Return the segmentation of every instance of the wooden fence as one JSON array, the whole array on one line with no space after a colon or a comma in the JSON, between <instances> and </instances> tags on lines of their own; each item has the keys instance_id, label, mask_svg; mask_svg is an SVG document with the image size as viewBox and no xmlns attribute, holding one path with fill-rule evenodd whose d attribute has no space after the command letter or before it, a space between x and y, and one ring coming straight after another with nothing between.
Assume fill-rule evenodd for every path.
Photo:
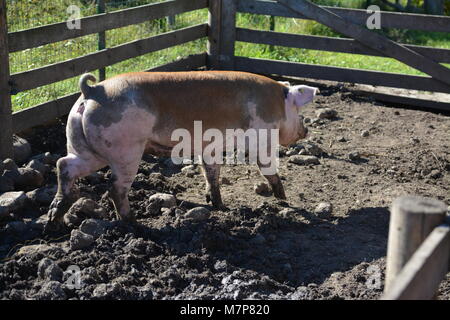
<instances>
[{"instance_id":1,"label":"wooden fence","mask_svg":"<svg viewBox=\"0 0 450 320\"><path fill-rule=\"evenodd\" d=\"M450 227L447 215L447 206L442 202L432 199L416 197L403 197L396 200L392 205L387 258L387 265L385 287L385 292L382 299L389 300L434 299L440 283L449 271L450 249Z\"/></svg>"},{"instance_id":2,"label":"wooden fence","mask_svg":"<svg viewBox=\"0 0 450 320\"><path fill-rule=\"evenodd\" d=\"M2 126L2 134L0 140L0 159L11 155L11 134L42 123L47 120L66 115L77 94L67 96L15 113L11 117L11 102L10 95L80 75L84 72L103 68L121 61L208 36L208 47L206 53L187 58L160 69L185 70L206 66L210 69L221 69L238 70L270 75L288 76L435 92L450 93L450 70L440 63L450 63L450 50L419 46L398 44L365 27L369 15L365 10L347 9L315 5L305 0L286 0L272 1L250 0L174 0L81 18L82 29L69 30L65 22L57 23L17 32L7 33L5 6L6 0L0 0L0 101L0 122ZM207 7L209 7L209 21L202 24L134 41L111 48L104 49L84 56L35 69L10 75L8 64L8 54L15 52L81 36L100 33L109 30ZM235 56L235 41L261 44L393 58L423 72L429 76L418 76L272 60ZM344 38L325 37L256 30L236 27L236 13L245 13L315 20L348 37ZM450 32L450 17L386 12L381 12L381 24L382 28L392 28L440 32ZM394 102L415 104L433 109L450 111L450 103L439 103L422 100L391 97Z\"/></svg>"},{"instance_id":3,"label":"wooden fence","mask_svg":"<svg viewBox=\"0 0 450 320\"><path fill-rule=\"evenodd\" d=\"M436 92L450 93L450 71L440 63L450 63L450 50L419 46L399 44L365 28L368 15L365 10L345 9L315 5L305 0L286 0L272 1L250 0L175 0L126 9L110 13L102 13L81 19L82 29L68 30L65 22L57 23L17 32L8 33L6 18L6 0L0 0L0 159L12 156L12 134L68 114L79 93L71 94L15 113L11 112L11 94L32 89L79 75L87 71L97 70L124 60L198 39L208 36L208 46L205 53L190 56L150 70L190 70L198 68L238 70L270 75L289 76ZM446 207L429 199L399 199L393 206L389 241L387 277L385 299L433 298L439 283L447 272L450 252L450 227L445 222ZM95 52L84 56L12 75L9 71L9 54L15 52L52 43L140 23L203 8L209 8L209 22L112 47ZM429 76L417 76L344 68L235 56L235 41L252 43L393 58L423 72ZM348 37L344 38L323 37L256 30L236 27L236 13L244 13L315 20ZM450 32L450 17L384 12L380 15L382 27L439 32ZM431 108L450 111L449 103L427 103L422 100L422 105ZM393 99L399 102L416 103L415 99Z\"/></svg>"}]
</instances>

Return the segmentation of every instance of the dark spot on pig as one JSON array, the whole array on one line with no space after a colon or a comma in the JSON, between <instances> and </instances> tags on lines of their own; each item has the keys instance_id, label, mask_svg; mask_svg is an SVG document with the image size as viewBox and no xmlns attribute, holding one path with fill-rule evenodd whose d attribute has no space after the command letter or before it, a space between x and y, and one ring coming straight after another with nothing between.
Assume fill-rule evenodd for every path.
<instances>
[{"instance_id":1,"label":"dark spot on pig","mask_svg":"<svg viewBox=\"0 0 450 320\"><path fill-rule=\"evenodd\" d=\"M105 143L108 148L111 148L112 144L112 143L107 140L105 140Z\"/></svg>"}]
</instances>

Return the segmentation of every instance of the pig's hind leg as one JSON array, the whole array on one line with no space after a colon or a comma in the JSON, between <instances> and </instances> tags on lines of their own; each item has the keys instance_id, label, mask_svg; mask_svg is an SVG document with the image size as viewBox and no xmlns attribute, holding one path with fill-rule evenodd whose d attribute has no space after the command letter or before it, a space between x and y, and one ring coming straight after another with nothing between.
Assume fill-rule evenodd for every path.
<instances>
[{"instance_id":1,"label":"pig's hind leg","mask_svg":"<svg viewBox=\"0 0 450 320\"><path fill-rule=\"evenodd\" d=\"M76 179L84 177L92 173L105 166L106 166L106 162L85 150L82 156L71 153L57 161L57 173L58 187L56 195L50 206L48 214L49 219L47 226L48 230L56 229L61 222L64 215L78 196L73 190L73 186Z\"/></svg>"},{"instance_id":2,"label":"pig's hind leg","mask_svg":"<svg viewBox=\"0 0 450 320\"><path fill-rule=\"evenodd\" d=\"M121 152L117 155L121 157L119 158L110 160L110 164L112 172L112 188L110 194L116 210L117 217L122 220L129 222L135 222L135 216L130 210L128 195L138 170L139 165L144 151L145 145L137 145L133 148L129 148L126 154Z\"/></svg>"}]
</instances>

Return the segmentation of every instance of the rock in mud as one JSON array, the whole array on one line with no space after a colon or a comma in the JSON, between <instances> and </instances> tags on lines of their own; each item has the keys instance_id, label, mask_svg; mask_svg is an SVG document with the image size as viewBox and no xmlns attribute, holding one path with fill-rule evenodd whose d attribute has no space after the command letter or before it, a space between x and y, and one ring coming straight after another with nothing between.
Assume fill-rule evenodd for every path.
<instances>
[{"instance_id":1,"label":"rock in mud","mask_svg":"<svg viewBox=\"0 0 450 320\"><path fill-rule=\"evenodd\" d=\"M317 118L322 119L333 119L337 117L337 111L333 109L327 108L323 108L325 109L318 110L316 113Z\"/></svg>"},{"instance_id":2,"label":"rock in mud","mask_svg":"<svg viewBox=\"0 0 450 320\"><path fill-rule=\"evenodd\" d=\"M106 232L106 230L112 226L112 222L108 221L93 219L87 219L82 222L82 223L79 228L80 231L92 236L96 239L101 235Z\"/></svg>"},{"instance_id":3,"label":"rock in mud","mask_svg":"<svg viewBox=\"0 0 450 320\"><path fill-rule=\"evenodd\" d=\"M332 206L332 204L327 202L320 202L316 207L314 211L314 213L320 216L327 216L331 214L333 209Z\"/></svg>"},{"instance_id":4,"label":"rock in mud","mask_svg":"<svg viewBox=\"0 0 450 320\"><path fill-rule=\"evenodd\" d=\"M288 162L293 163L299 165L316 165L320 164L320 163L319 159L315 156L301 155L295 155L290 157L289 158Z\"/></svg>"},{"instance_id":5,"label":"rock in mud","mask_svg":"<svg viewBox=\"0 0 450 320\"><path fill-rule=\"evenodd\" d=\"M43 258L39 263L37 273L38 273L38 277L44 280L56 281L61 282L63 277L63 272L61 268L52 260L48 258Z\"/></svg>"},{"instance_id":6,"label":"rock in mud","mask_svg":"<svg viewBox=\"0 0 450 320\"><path fill-rule=\"evenodd\" d=\"M0 195L0 211L8 212L5 214L8 214L14 211L22 209L25 204L26 199L25 193L21 191L16 191L18 192L7 192Z\"/></svg>"},{"instance_id":7,"label":"rock in mud","mask_svg":"<svg viewBox=\"0 0 450 320\"><path fill-rule=\"evenodd\" d=\"M361 136L364 137L368 137L370 134L371 133L367 130L363 130L361 133Z\"/></svg>"},{"instance_id":8,"label":"rock in mud","mask_svg":"<svg viewBox=\"0 0 450 320\"><path fill-rule=\"evenodd\" d=\"M31 147L27 140L24 139L16 135L13 135L13 149L14 159L17 163L21 164L26 162L27 160L31 155Z\"/></svg>"},{"instance_id":9,"label":"rock in mud","mask_svg":"<svg viewBox=\"0 0 450 320\"><path fill-rule=\"evenodd\" d=\"M94 238L92 235L84 233L84 232L75 229L71 231L70 243L70 248L73 250L77 250L85 248L89 246L94 242Z\"/></svg>"},{"instance_id":10,"label":"rock in mud","mask_svg":"<svg viewBox=\"0 0 450 320\"><path fill-rule=\"evenodd\" d=\"M176 199L174 195L163 193L156 193L149 198L150 203L157 201L159 202L162 208L170 208L176 206Z\"/></svg>"},{"instance_id":11,"label":"rock in mud","mask_svg":"<svg viewBox=\"0 0 450 320\"><path fill-rule=\"evenodd\" d=\"M198 207L191 209L185 213L184 217L187 219L198 222L203 221L208 219L210 215L210 211L207 209L203 207Z\"/></svg>"},{"instance_id":12,"label":"rock in mud","mask_svg":"<svg viewBox=\"0 0 450 320\"><path fill-rule=\"evenodd\" d=\"M254 190L256 194L258 194L262 195L270 193L270 189L267 183L263 182L260 182L254 185Z\"/></svg>"},{"instance_id":13,"label":"rock in mud","mask_svg":"<svg viewBox=\"0 0 450 320\"><path fill-rule=\"evenodd\" d=\"M43 163L38 160L31 160L27 165L26 167L31 168L35 170L40 172L43 175L45 175L47 170L47 168L44 163Z\"/></svg>"},{"instance_id":14,"label":"rock in mud","mask_svg":"<svg viewBox=\"0 0 450 320\"><path fill-rule=\"evenodd\" d=\"M68 211L64 216L64 221L67 226L71 228L78 227L84 220L88 218L92 218L97 219L106 218L107 216L106 210L96 202L91 199L83 197L79 199L72 205Z\"/></svg>"}]
</instances>

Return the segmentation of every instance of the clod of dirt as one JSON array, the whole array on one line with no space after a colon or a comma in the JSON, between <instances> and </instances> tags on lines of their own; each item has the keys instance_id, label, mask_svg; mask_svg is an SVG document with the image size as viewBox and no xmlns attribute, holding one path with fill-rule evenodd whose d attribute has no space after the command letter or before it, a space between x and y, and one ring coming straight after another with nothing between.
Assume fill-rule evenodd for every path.
<instances>
[{"instance_id":1,"label":"clod of dirt","mask_svg":"<svg viewBox=\"0 0 450 320\"><path fill-rule=\"evenodd\" d=\"M333 109L327 108L323 108L325 109L318 110L316 113L317 118L322 119L333 119L337 117L337 111Z\"/></svg>"},{"instance_id":2,"label":"clod of dirt","mask_svg":"<svg viewBox=\"0 0 450 320\"><path fill-rule=\"evenodd\" d=\"M44 187L30 191L26 193L27 198L33 203L36 203L42 205L49 205L52 201L55 195L57 190L57 186L55 184L54 186Z\"/></svg>"},{"instance_id":3,"label":"clod of dirt","mask_svg":"<svg viewBox=\"0 0 450 320\"><path fill-rule=\"evenodd\" d=\"M290 157L289 158L288 162L293 163L299 165L316 165L320 164L320 163L319 159L315 156L303 155L295 155Z\"/></svg>"},{"instance_id":4,"label":"clod of dirt","mask_svg":"<svg viewBox=\"0 0 450 320\"><path fill-rule=\"evenodd\" d=\"M16 135L13 135L13 148L14 158L17 163L21 164L25 162L31 155L31 147L28 141Z\"/></svg>"},{"instance_id":5,"label":"clod of dirt","mask_svg":"<svg viewBox=\"0 0 450 320\"><path fill-rule=\"evenodd\" d=\"M87 234L93 236L95 240L96 239L101 235L106 232L106 230L112 227L113 223L114 222L101 220L91 219L87 219L82 222L82 223L79 228L79 230Z\"/></svg>"},{"instance_id":6,"label":"clod of dirt","mask_svg":"<svg viewBox=\"0 0 450 320\"><path fill-rule=\"evenodd\" d=\"M264 182L260 182L254 185L254 190L256 194L265 195L270 193L270 189L268 184Z\"/></svg>"},{"instance_id":7,"label":"clod of dirt","mask_svg":"<svg viewBox=\"0 0 450 320\"><path fill-rule=\"evenodd\" d=\"M8 177L4 176L0 176L0 193L5 192L13 191L14 189L14 184L13 180Z\"/></svg>"},{"instance_id":8,"label":"clod of dirt","mask_svg":"<svg viewBox=\"0 0 450 320\"><path fill-rule=\"evenodd\" d=\"M231 185L231 181L227 178L226 177L222 177L221 180L221 184L224 185Z\"/></svg>"},{"instance_id":9,"label":"clod of dirt","mask_svg":"<svg viewBox=\"0 0 450 320\"><path fill-rule=\"evenodd\" d=\"M15 188L21 190L28 190L42 186L44 182L44 178L42 174L38 171L34 169L27 167L23 168L18 169L20 176L16 179L15 184Z\"/></svg>"},{"instance_id":10,"label":"clod of dirt","mask_svg":"<svg viewBox=\"0 0 450 320\"><path fill-rule=\"evenodd\" d=\"M21 255L30 255L39 253L43 255L48 255L52 253L54 254L58 252L62 253L63 251L61 248L55 245L39 244L35 245L32 245L24 246L19 249L16 254L20 256Z\"/></svg>"},{"instance_id":11,"label":"clod of dirt","mask_svg":"<svg viewBox=\"0 0 450 320\"><path fill-rule=\"evenodd\" d=\"M327 216L331 214L333 209L332 206L332 204L327 202L320 202L316 207L314 211L314 213L318 215L319 216Z\"/></svg>"},{"instance_id":12,"label":"clod of dirt","mask_svg":"<svg viewBox=\"0 0 450 320\"><path fill-rule=\"evenodd\" d=\"M363 130L361 133L361 137L368 137L370 134L371 133L367 130Z\"/></svg>"},{"instance_id":13,"label":"clod of dirt","mask_svg":"<svg viewBox=\"0 0 450 320\"><path fill-rule=\"evenodd\" d=\"M90 218L99 219L106 218L107 216L106 210L94 201L88 198L82 197L75 202L64 216L64 221L67 226L71 228L78 227L85 219Z\"/></svg>"},{"instance_id":14,"label":"clod of dirt","mask_svg":"<svg viewBox=\"0 0 450 320\"><path fill-rule=\"evenodd\" d=\"M196 207L192 209L191 209L185 213L184 217L187 219L189 219L197 222L206 220L208 219L210 215L210 211L207 209L203 207Z\"/></svg>"},{"instance_id":15,"label":"clod of dirt","mask_svg":"<svg viewBox=\"0 0 450 320\"><path fill-rule=\"evenodd\" d=\"M67 297L64 291L62 286L60 282L55 281L51 281L46 283L45 283L39 291L37 295L36 295L38 299L43 300L65 300Z\"/></svg>"},{"instance_id":16,"label":"clod of dirt","mask_svg":"<svg viewBox=\"0 0 450 320\"><path fill-rule=\"evenodd\" d=\"M61 268L52 260L48 258L44 258L39 262L37 271L38 273L38 277L44 280L55 281L61 282L63 277L63 272Z\"/></svg>"},{"instance_id":17,"label":"clod of dirt","mask_svg":"<svg viewBox=\"0 0 450 320\"><path fill-rule=\"evenodd\" d=\"M73 250L77 250L82 249L89 246L94 242L94 238L92 235L84 233L84 232L75 229L71 231L70 241L70 248Z\"/></svg>"}]
</instances>

